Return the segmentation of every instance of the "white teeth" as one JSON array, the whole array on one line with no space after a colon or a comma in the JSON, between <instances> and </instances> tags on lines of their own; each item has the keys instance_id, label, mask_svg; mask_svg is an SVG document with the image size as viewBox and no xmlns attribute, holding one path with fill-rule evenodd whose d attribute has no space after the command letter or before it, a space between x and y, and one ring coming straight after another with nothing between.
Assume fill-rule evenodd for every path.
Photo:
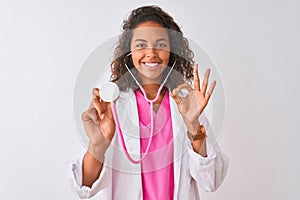
<instances>
[{"instance_id":1,"label":"white teeth","mask_svg":"<svg viewBox=\"0 0 300 200\"><path fill-rule=\"evenodd\" d=\"M144 64L150 67L153 67L158 65L158 63L146 63Z\"/></svg>"}]
</instances>

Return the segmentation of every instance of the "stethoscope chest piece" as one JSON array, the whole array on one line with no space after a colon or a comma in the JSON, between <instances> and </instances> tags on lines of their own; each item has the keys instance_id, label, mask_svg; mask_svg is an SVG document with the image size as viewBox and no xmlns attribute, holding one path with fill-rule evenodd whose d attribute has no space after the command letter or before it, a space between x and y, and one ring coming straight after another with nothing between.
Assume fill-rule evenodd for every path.
<instances>
[{"instance_id":1,"label":"stethoscope chest piece","mask_svg":"<svg viewBox=\"0 0 300 200\"><path fill-rule=\"evenodd\" d=\"M119 88L116 83L110 82L109 82L105 84L100 88L100 96L103 101L108 102L112 102L116 100L119 96Z\"/></svg>"}]
</instances>

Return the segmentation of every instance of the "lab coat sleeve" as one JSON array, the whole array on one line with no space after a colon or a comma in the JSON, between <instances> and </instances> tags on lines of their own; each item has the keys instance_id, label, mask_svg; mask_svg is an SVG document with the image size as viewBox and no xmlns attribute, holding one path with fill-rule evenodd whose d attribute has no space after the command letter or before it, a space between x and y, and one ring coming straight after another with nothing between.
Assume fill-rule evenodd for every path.
<instances>
[{"instance_id":1,"label":"lab coat sleeve","mask_svg":"<svg viewBox=\"0 0 300 200\"><path fill-rule=\"evenodd\" d=\"M224 179L228 170L228 160L227 156L223 153L216 142L212 143L208 140L206 140L207 152L207 157L204 157L194 151L188 139L187 139L189 159L189 166L190 174L199 186L206 191L212 192L216 190L220 186ZM206 117L203 114L200 118L200 123L204 125L207 131L210 125L209 124ZM207 133L208 137L213 133Z\"/></svg>"},{"instance_id":2,"label":"lab coat sleeve","mask_svg":"<svg viewBox=\"0 0 300 200\"><path fill-rule=\"evenodd\" d=\"M82 168L83 156L85 155L82 155L77 158L74 159L67 162L67 168L69 175L69 181L74 192L75 191L81 199L89 198L93 196L100 191L108 187L108 176L109 170L103 164L103 167L99 177L93 184L91 188L86 186L82 186Z\"/></svg>"}]
</instances>

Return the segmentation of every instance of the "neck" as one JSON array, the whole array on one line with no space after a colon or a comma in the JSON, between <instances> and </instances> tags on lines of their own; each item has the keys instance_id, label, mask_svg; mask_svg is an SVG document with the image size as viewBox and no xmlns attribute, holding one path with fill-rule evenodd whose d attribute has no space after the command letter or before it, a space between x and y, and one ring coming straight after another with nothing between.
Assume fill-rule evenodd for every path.
<instances>
[{"instance_id":1,"label":"neck","mask_svg":"<svg viewBox=\"0 0 300 200\"><path fill-rule=\"evenodd\" d=\"M143 88L146 94L148 99L154 99L157 95L158 90L160 86L160 84L152 84L154 83L150 84L143 85ZM165 92L165 91L164 87L160 92L160 96L156 102L154 103L160 103Z\"/></svg>"}]
</instances>

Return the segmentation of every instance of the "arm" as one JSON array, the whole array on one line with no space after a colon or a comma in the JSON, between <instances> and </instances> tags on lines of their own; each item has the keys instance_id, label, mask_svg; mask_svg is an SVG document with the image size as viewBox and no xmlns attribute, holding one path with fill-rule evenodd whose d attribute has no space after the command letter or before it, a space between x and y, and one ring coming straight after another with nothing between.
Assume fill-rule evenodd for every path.
<instances>
[{"instance_id":1,"label":"arm","mask_svg":"<svg viewBox=\"0 0 300 200\"><path fill-rule=\"evenodd\" d=\"M96 159L87 151L84 156L83 160L82 169L82 185L85 186L92 187L92 185L98 178L102 169L102 163L100 162Z\"/></svg>"},{"instance_id":2,"label":"arm","mask_svg":"<svg viewBox=\"0 0 300 200\"><path fill-rule=\"evenodd\" d=\"M189 140L187 143L188 147L189 161L189 167L192 178L196 181L198 186L207 191L214 191L220 186L224 179L228 170L228 159L226 155L222 152L215 140L212 132L210 128L210 124L208 120L204 114L202 114L199 119L200 123L205 127L205 132L208 131L205 140L206 156L204 156L197 152L193 147L193 143L191 144Z\"/></svg>"},{"instance_id":3,"label":"arm","mask_svg":"<svg viewBox=\"0 0 300 200\"><path fill-rule=\"evenodd\" d=\"M207 92L208 80L210 73L210 69L207 69L204 78L202 87L200 87L200 82L198 72L198 65L195 65L193 70L194 80L193 79L194 85L193 89L188 83L184 83L180 85L172 91L171 95L175 101L178 107L180 113L188 130L187 133L191 140L194 151L205 157L207 156L206 143L206 131L203 125L199 123L198 118L203 112L205 108L208 103L217 81L213 81L208 91ZM187 96L183 97L178 95L180 91L186 89L188 92Z\"/></svg>"},{"instance_id":4,"label":"arm","mask_svg":"<svg viewBox=\"0 0 300 200\"><path fill-rule=\"evenodd\" d=\"M104 192L104 189L108 187L108 184L110 180L110 169L109 169L103 165L104 161L104 155L106 151L109 147L115 132L115 124L112 116L110 104L106 102L100 101L99 90L94 88L93 93L93 99L89 107L86 111L82 113L82 120L84 125L85 131L88 137L89 141L88 150L79 158L72 160L67 163L68 167L68 171L71 183L74 190L80 198L89 198L93 196L101 190L103 191L101 194L105 196L110 194L109 191Z\"/></svg>"},{"instance_id":5,"label":"arm","mask_svg":"<svg viewBox=\"0 0 300 200\"><path fill-rule=\"evenodd\" d=\"M82 185L85 186L92 187L93 183L97 180L101 172L102 168L102 164L104 161L104 155L114 135L115 129L115 124L112 115L110 104L102 101L99 95L99 89L93 89L93 99L91 104L87 111L82 114L82 121L83 121L86 133L89 139L88 151L84 155L82 166Z\"/></svg>"},{"instance_id":6,"label":"arm","mask_svg":"<svg viewBox=\"0 0 300 200\"><path fill-rule=\"evenodd\" d=\"M197 185L208 191L214 191L220 186L227 172L228 166L228 162L226 156L221 151L216 143L211 143L206 136L206 131L209 131L207 121L201 121L201 116L205 108L208 103L216 84L216 80L212 82L208 90L207 89L210 72L208 68L205 73L203 83L201 88L198 72L198 65L195 65L193 73L194 79L193 81L194 89L187 83L183 83L173 90L171 95L175 101L178 107L180 113L188 130L187 135L192 135L192 142L188 139L189 167L190 173L192 177L197 183ZM183 97L178 95L181 90L186 89L188 92L187 96ZM199 128L202 124L205 128L199 132ZM198 140L193 140L197 135L201 138ZM213 136L212 133L207 133L207 137ZM198 121L200 116L200 122Z\"/></svg>"},{"instance_id":7,"label":"arm","mask_svg":"<svg viewBox=\"0 0 300 200\"><path fill-rule=\"evenodd\" d=\"M218 189L225 177L227 173L228 169L228 159L226 155L222 152L217 144L213 145L207 143L207 147L208 151L207 157L203 157L195 152L190 148L188 151L189 155L189 168L191 176L198 186L207 191L212 192Z\"/></svg>"},{"instance_id":8,"label":"arm","mask_svg":"<svg viewBox=\"0 0 300 200\"><path fill-rule=\"evenodd\" d=\"M206 131L205 127L198 122L196 122L197 125L193 126L198 128L189 128L187 132L188 137L191 142L192 147L195 152L200 154L201 156L206 157L207 157L206 140Z\"/></svg>"},{"instance_id":9,"label":"arm","mask_svg":"<svg viewBox=\"0 0 300 200\"><path fill-rule=\"evenodd\" d=\"M83 158L82 169L82 184L83 186L87 186L91 188L93 183L98 179L102 169L104 159L104 155L110 143L106 142L102 142L102 144L97 146L95 146L91 144L89 144L88 150L85 154ZM102 141L106 141L105 139Z\"/></svg>"},{"instance_id":10,"label":"arm","mask_svg":"<svg viewBox=\"0 0 300 200\"><path fill-rule=\"evenodd\" d=\"M102 195L103 197L109 195L107 189L109 185L110 178L110 171L104 164L102 167L101 172L98 172L99 174L96 179L91 181L91 187L86 184L82 184L83 182L83 169L86 167L83 167L84 157L88 156L91 154L89 152L85 152L87 153L83 154L79 157L69 161L67 163L69 178L73 191L77 193L78 196L82 199L89 198L93 196L99 192L100 191L102 191ZM90 173L98 170L95 170L91 168L89 171L87 168L87 172ZM95 161L99 162L96 158ZM88 166L92 167L92 164ZM94 159L93 155L91 157Z\"/></svg>"}]
</instances>

